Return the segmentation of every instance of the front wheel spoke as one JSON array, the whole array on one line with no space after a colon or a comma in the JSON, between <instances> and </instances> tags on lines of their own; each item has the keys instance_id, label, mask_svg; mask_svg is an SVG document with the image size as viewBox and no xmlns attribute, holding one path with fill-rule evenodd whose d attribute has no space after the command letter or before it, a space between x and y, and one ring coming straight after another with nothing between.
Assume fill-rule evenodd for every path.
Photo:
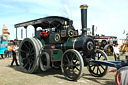
<instances>
[{"instance_id":1,"label":"front wheel spoke","mask_svg":"<svg viewBox=\"0 0 128 85\"><path fill-rule=\"evenodd\" d=\"M66 72L69 72L71 70L69 69L71 68L67 67L65 68Z\"/></svg>"},{"instance_id":2,"label":"front wheel spoke","mask_svg":"<svg viewBox=\"0 0 128 85\"><path fill-rule=\"evenodd\" d=\"M73 53L71 61L72 59L72 62L75 56Z\"/></svg>"},{"instance_id":3,"label":"front wheel spoke","mask_svg":"<svg viewBox=\"0 0 128 85\"><path fill-rule=\"evenodd\" d=\"M75 65L71 65L74 66L80 66L80 64L73 64Z\"/></svg>"},{"instance_id":4,"label":"front wheel spoke","mask_svg":"<svg viewBox=\"0 0 128 85\"><path fill-rule=\"evenodd\" d=\"M101 75L101 70L99 69L99 65L98 68Z\"/></svg>"},{"instance_id":5,"label":"front wheel spoke","mask_svg":"<svg viewBox=\"0 0 128 85\"><path fill-rule=\"evenodd\" d=\"M70 62L70 61L67 55L66 56L66 57L68 61L69 64Z\"/></svg>"},{"instance_id":6,"label":"front wheel spoke","mask_svg":"<svg viewBox=\"0 0 128 85\"><path fill-rule=\"evenodd\" d=\"M102 54L98 55L98 61L101 57L101 55Z\"/></svg>"},{"instance_id":7,"label":"front wheel spoke","mask_svg":"<svg viewBox=\"0 0 128 85\"><path fill-rule=\"evenodd\" d=\"M73 77L77 76L76 75L76 74L73 68L72 67Z\"/></svg>"},{"instance_id":8,"label":"front wheel spoke","mask_svg":"<svg viewBox=\"0 0 128 85\"><path fill-rule=\"evenodd\" d=\"M93 65L90 65L90 67L93 67Z\"/></svg>"},{"instance_id":9,"label":"front wheel spoke","mask_svg":"<svg viewBox=\"0 0 128 85\"><path fill-rule=\"evenodd\" d=\"M78 60L77 58L76 61L74 62L75 64Z\"/></svg>"},{"instance_id":10,"label":"front wheel spoke","mask_svg":"<svg viewBox=\"0 0 128 85\"><path fill-rule=\"evenodd\" d=\"M93 72L95 69L95 65L93 68Z\"/></svg>"},{"instance_id":11,"label":"front wheel spoke","mask_svg":"<svg viewBox=\"0 0 128 85\"><path fill-rule=\"evenodd\" d=\"M80 70L78 67L75 67L79 72Z\"/></svg>"},{"instance_id":12,"label":"front wheel spoke","mask_svg":"<svg viewBox=\"0 0 128 85\"><path fill-rule=\"evenodd\" d=\"M69 65L64 65L64 67L69 67Z\"/></svg>"},{"instance_id":13,"label":"front wheel spoke","mask_svg":"<svg viewBox=\"0 0 128 85\"><path fill-rule=\"evenodd\" d=\"M97 75L99 70L98 66L97 65Z\"/></svg>"},{"instance_id":14,"label":"front wheel spoke","mask_svg":"<svg viewBox=\"0 0 128 85\"><path fill-rule=\"evenodd\" d=\"M105 69L102 65L101 63L100 67L101 66L104 71Z\"/></svg>"}]
</instances>

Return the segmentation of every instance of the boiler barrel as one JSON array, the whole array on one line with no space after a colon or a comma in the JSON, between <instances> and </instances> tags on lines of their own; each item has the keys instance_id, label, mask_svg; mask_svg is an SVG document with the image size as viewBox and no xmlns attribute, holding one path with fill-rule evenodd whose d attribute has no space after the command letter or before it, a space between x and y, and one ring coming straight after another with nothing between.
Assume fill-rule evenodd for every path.
<instances>
[{"instance_id":1,"label":"boiler barrel","mask_svg":"<svg viewBox=\"0 0 128 85\"><path fill-rule=\"evenodd\" d=\"M58 44L56 45L56 49L63 49L61 50L65 51L69 49L75 49L79 51L83 51L84 53L84 54L88 55L92 55L93 51L94 53L95 47L95 43L93 39L94 38L88 37L84 37L86 38L82 37L80 38L76 38L72 40L68 41L63 44Z\"/></svg>"},{"instance_id":2,"label":"boiler barrel","mask_svg":"<svg viewBox=\"0 0 128 85\"><path fill-rule=\"evenodd\" d=\"M66 50L71 49L81 50L83 46L84 42L84 40L77 40L77 38L66 42L63 44L57 44L56 47L58 49Z\"/></svg>"}]
</instances>

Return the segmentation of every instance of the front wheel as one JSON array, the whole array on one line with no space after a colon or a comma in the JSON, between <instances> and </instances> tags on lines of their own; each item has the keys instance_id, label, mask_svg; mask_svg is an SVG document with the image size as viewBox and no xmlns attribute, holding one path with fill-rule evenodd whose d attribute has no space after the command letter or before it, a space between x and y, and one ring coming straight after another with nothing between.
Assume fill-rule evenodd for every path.
<instances>
[{"instance_id":1,"label":"front wheel","mask_svg":"<svg viewBox=\"0 0 128 85\"><path fill-rule=\"evenodd\" d=\"M87 66L88 70L90 73L92 75L96 77L101 77L105 75L106 75L106 74L108 71L108 66L106 66L102 64L100 64L89 62L89 64ZM101 50L97 49L96 50L95 54L91 57L91 60L104 60L102 61L107 60L108 60L108 58L105 52Z\"/></svg>"},{"instance_id":2,"label":"front wheel","mask_svg":"<svg viewBox=\"0 0 128 85\"><path fill-rule=\"evenodd\" d=\"M40 67L42 71L46 71L50 66L50 57L48 53L47 52L43 52L40 57Z\"/></svg>"},{"instance_id":3,"label":"front wheel","mask_svg":"<svg viewBox=\"0 0 128 85\"><path fill-rule=\"evenodd\" d=\"M73 49L70 49L68 50L64 53L62 58L61 65L62 72L67 79L73 81L77 80L82 76L83 72L84 64L83 59L79 52L78 51Z\"/></svg>"}]
</instances>

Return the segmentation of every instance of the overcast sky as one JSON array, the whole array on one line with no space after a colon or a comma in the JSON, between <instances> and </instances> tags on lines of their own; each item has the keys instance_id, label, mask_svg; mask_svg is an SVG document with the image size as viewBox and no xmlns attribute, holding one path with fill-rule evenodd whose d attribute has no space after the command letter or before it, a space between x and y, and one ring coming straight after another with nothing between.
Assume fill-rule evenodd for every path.
<instances>
[{"instance_id":1,"label":"overcast sky","mask_svg":"<svg viewBox=\"0 0 128 85\"><path fill-rule=\"evenodd\" d=\"M13 39L15 38L15 31L14 24L15 24L19 23L36 19L41 18L48 16L60 16L67 17L73 20L73 23L76 29L80 30L81 28L81 22L80 5L85 4L89 5L88 10L88 28L92 28L92 25L96 25L94 26L98 28L97 29L96 33L99 34L104 34L108 36L116 36L121 39L125 39L127 35L123 34L123 30L128 31L128 0L1 0L0 3L0 29L2 32L3 25L4 23L6 27L7 26L10 32L10 38ZM29 32L28 34L31 38L32 35L33 29L33 27L29 26L28 28ZM22 28L21 27L18 31L18 36L20 40L20 36L21 38L20 32ZM25 36L25 29L24 31L24 38ZM0 33L2 33L1 31Z\"/></svg>"}]
</instances>

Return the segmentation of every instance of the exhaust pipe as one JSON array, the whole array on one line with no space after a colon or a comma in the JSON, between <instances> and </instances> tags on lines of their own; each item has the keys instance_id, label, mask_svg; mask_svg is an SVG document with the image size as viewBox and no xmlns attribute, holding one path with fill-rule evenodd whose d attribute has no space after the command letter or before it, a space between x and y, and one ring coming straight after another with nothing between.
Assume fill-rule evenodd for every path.
<instances>
[{"instance_id":1,"label":"exhaust pipe","mask_svg":"<svg viewBox=\"0 0 128 85\"><path fill-rule=\"evenodd\" d=\"M92 25L92 35L94 35L94 25Z\"/></svg>"},{"instance_id":2,"label":"exhaust pipe","mask_svg":"<svg viewBox=\"0 0 128 85\"><path fill-rule=\"evenodd\" d=\"M80 6L81 10L81 18L82 30L82 35L85 36L87 35L87 10L88 6L86 5L82 5Z\"/></svg>"}]
</instances>

